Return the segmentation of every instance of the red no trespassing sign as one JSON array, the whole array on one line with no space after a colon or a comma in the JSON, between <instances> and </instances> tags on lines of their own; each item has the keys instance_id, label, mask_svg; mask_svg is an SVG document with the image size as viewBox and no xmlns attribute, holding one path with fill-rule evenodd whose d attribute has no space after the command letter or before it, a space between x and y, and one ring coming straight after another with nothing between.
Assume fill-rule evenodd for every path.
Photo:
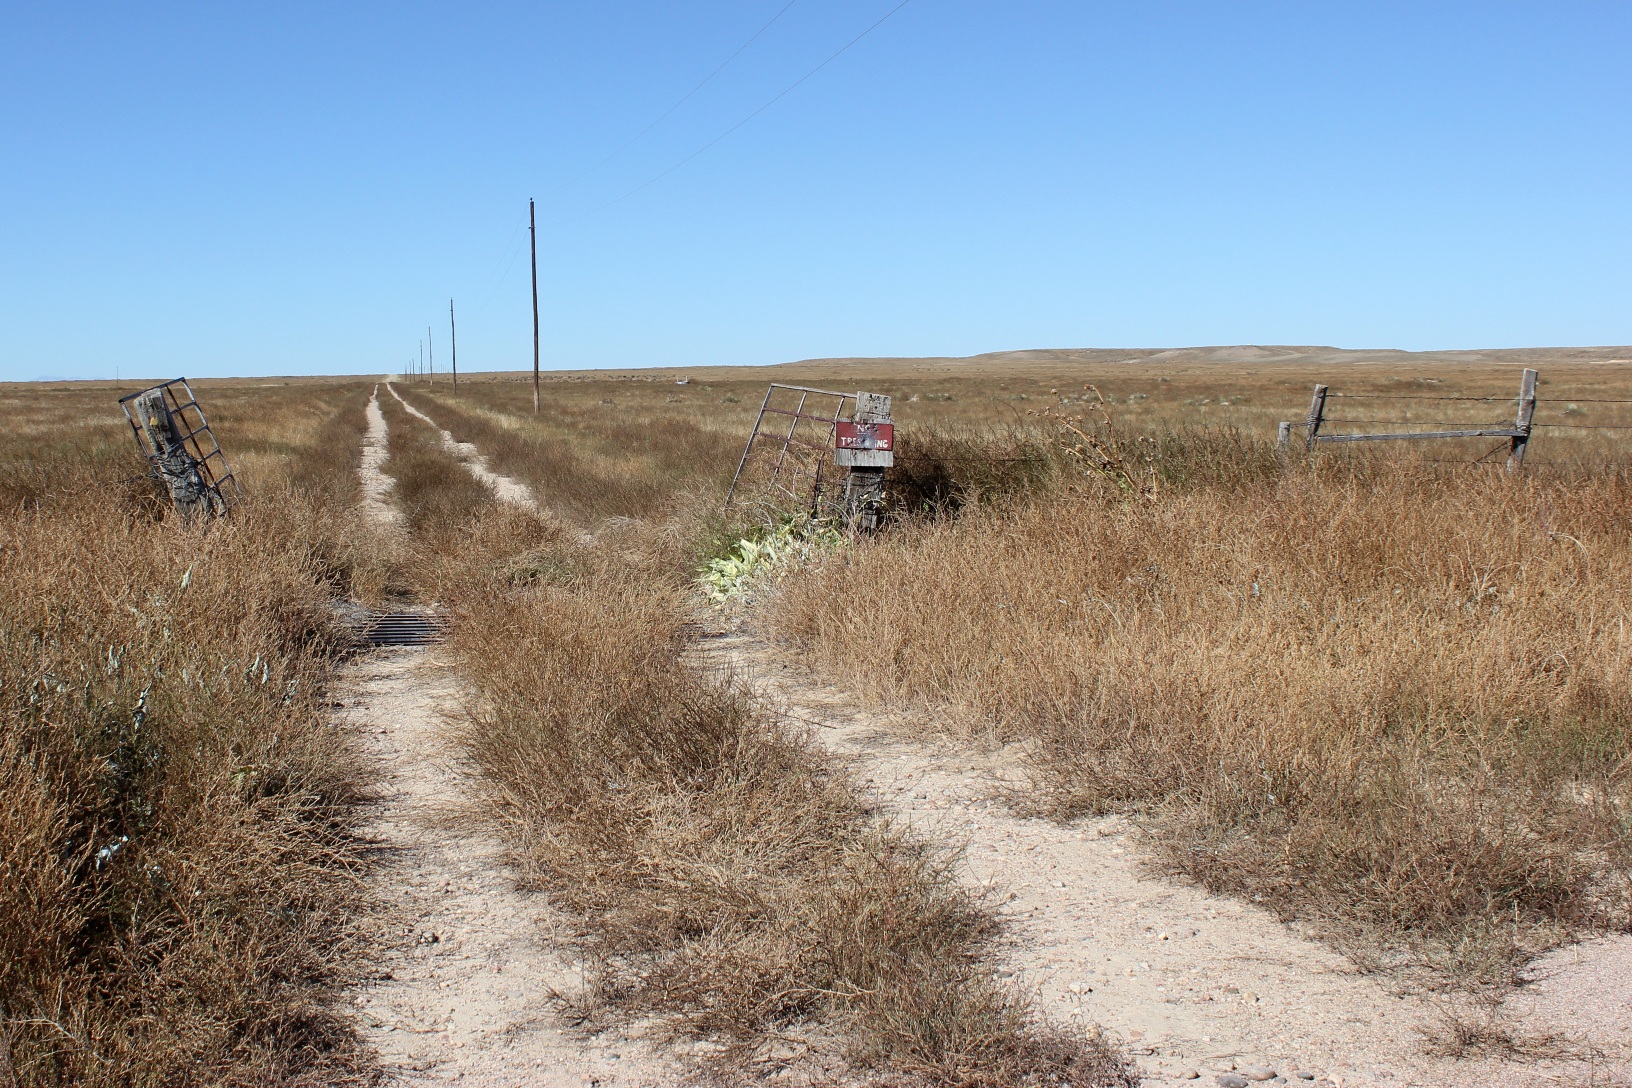
<instances>
[{"instance_id":1,"label":"red no trespassing sign","mask_svg":"<svg viewBox=\"0 0 1632 1088\"><path fill-rule=\"evenodd\" d=\"M890 423L862 423L841 421L836 424L835 445L838 450L857 450L893 452L894 426Z\"/></svg>"}]
</instances>

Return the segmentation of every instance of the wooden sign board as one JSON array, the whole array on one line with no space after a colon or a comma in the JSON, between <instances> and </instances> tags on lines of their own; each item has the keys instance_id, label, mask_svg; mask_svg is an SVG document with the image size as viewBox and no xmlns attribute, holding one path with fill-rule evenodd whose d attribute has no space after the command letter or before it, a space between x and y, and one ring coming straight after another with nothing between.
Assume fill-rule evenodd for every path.
<instances>
[{"instance_id":1,"label":"wooden sign board","mask_svg":"<svg viewBox=\"0 0 1632 1088\"><path fill-rule=\"evenodd\" d=\"M886 468L893 465L894 434L890 413L890 397L858 392L853 419L836 421L834 434L835 463L841 467L860 468Z\"/></svg>"}]
</instances>

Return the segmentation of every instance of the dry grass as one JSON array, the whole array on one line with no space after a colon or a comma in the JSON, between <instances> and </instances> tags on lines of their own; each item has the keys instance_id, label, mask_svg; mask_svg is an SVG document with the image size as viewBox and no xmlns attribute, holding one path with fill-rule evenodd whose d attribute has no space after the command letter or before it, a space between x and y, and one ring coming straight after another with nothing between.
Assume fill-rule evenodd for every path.
<instances>
[{"instance_id":1,"label":"dry grass","mask_svg":"<svg viewBox=\"0 0 1632 1088\"><path fill-rule=\"evenodd\" d=\"M716 1045L708 1077L726 1079L796 1064L812 1070L837 1064L878 1083L976 1086L1129 1084L1132 1075L1108 1044L1035 1023L1023 1002L994 981L986 952L994 927L982 907L955 879L956 859L871 813L847 774L796 728L768 719L730 682L703 677L685 659L690 599L673 534L648 524L584 546L574 530L508 508L485 517L462 555L447 564L439 591L455 612L452 646L477 695L463 740L491 783L495 812L531 878L580 923L581 954L592 967L592 1000L569 1012L588 1019L653 1018L666 1038Z\"/></svg>"},{"instance_id":2,"label":"dry grass","mask_svg":"<svg viewBox=\"0 0 1632 1088\"><path fill-rule=\"evenodd\" d=\"M961 707L973 733L1030 741L1034 804L1061 818L1111 811L1144 812L1170 864L1213 889L1258 900L1288 916L1327 919L1363 959L1377 959L1378 948L1429 955L1464 980L1504 978L1525 955L1581 927L1628 925L1632 886L1632 635L1627 629L1632 560L1626 528L1632 476L1612 473L1570 483L1378 470L1373 463L1324 462L1280 476L1218 471L1136 498L1094 479L1062 486L1033 502L898 534L787 588L776 606L777 629L857 686L921 705Z\"/></svg>"},{"instance_id":3,"label":"dry grass","mask_svg":"<svg viewBox=\"0 0 1632 1088\"><path fill-rule=\"evenodd\" d=\"M201 531L169 521L134 455L113 397L98 389L42 390L3 451L19 467L0 496L0 911L0 1081L25 1085L172 1085L364 1082L371 1062L331 995L356 969L366 901L354 875L364 864L348 824L365 775L348 737L332 730L323 691L343 637L331 624L329 595L353 582L355 546L342 504L352 500L348 424L337 423L345 390L241 397L266 431L238 427L232 406L216 418L228 452L238 451L252 501L234 521ZM338 456L320 452L297 472L271 443L273 433L345 438Z\"/></svg>"},{"instance_id":4,"label":"dry grass","mask_svg":"<svg viewBox=\"0 0 1632 1088\"><path fill-rule=\"evenodd\" d=\"M527 483L555 513L589 526L611 518L637 518L657 522L702 499L718 502L723 495L743 439L709 428L666 405L605 405L600 396L552 397L547 411L537 418L531 414L530 388L490 384L464 388L456 399L448 388L417 385L399 387L406 397L461 441L475 442L495 470Z\"/></svg>"},{"instance_id":5,"label":"dry grass","mask_svg":"<svg viewBox=\"0 0 1632 1088\"><path fill-rule=\"evenodd\" d=\"M973 733L1030 740L1040 804L1059 816L1126 809L1148 814L1174 868L1292 915L1319 919L1364 962L1431 961L1463 982L1502 979L1529 953L1579 928L1627 922L1626 602L1625 476L1589 478L1570 467L1619 461L1619 432L1593 429L1626 421L1624 370L1546 361L1531 478L1517 487L1431 458L1477 458L1476 442L1350 450L1283 475L1271 445L1275 420L1301 417L1314 379L1345 392L1399 399L1339 401L1333 416L1468 424L1507 409L1480 400L1416 401L1404 397L1509 397L1517 370L1436 360L1405 368L1189 365L1144 369L1100 361L993 368L853 365L699 373L683 388L660 375L566 376L546 384L544 421L533 423L526 383L496 383L436 393L434 412L480 444L511 436L510 466L548 498L577 467L542 451L551 443L592 461L634 501L665 485L666 431L635 444L622 423L672 416L723 437L711 457L730 465L768 379L894 392L903 448L891 484L898 513L933 515L786 592L780 629L861 688L940 709L953 705ZM1119 469L1089 475L1053 439L1059 415L1086 415ZM1096 426L1098 395L1100 389L1115 426ZM674 473L682 488L704 477L696 467Z\"/></svg>"},{"instance_id":6,"label":"dry grass","mask_svg":"<svg viewBox=\"0 0 1632 1088\"><path fill-rule=\"evenodd\" d=\"M464 465L445 450L437 430L409 414L396 399L381 389L379 403L389 431L389 454L383 469L395 482L392 499L402 511L407 526L417 542L437 552L457 549L461 539L473 532L476 522L493 511L495 500L490 490L471 475ZM422 581L431 569L430 564L408 559L408 578Z\"/></svg>"}]
</instances>

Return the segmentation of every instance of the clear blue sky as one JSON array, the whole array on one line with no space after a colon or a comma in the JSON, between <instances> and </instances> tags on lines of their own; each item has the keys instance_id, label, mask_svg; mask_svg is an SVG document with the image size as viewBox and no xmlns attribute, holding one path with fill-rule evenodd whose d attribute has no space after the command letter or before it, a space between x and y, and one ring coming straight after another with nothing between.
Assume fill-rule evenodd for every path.
<instances>
[{"instance_id":1,"label":"clear blue sky","mask_svg":"<svg viewBox=\"0 0 1632 1088\"><path fill-rule=\"evenodd\" d=\"M898 0L799 0L709 84L611 162L597 164L679 99L781 9L787 0L493 4L54 4L13 2L0 6L0 377L374 372L401 367L431 324L439 369L446 367L448 297L458 298L462 370L531 366L525 202L538 197L544 365L553 367L762 363L825 355L956 354L1025 347L1302 343L1411 348L1632 343L1632 3L1212 3L913 0L821 71L712 148L635 194L602 209L731 128L889 11Z\"/></svg>"}]
</instances>

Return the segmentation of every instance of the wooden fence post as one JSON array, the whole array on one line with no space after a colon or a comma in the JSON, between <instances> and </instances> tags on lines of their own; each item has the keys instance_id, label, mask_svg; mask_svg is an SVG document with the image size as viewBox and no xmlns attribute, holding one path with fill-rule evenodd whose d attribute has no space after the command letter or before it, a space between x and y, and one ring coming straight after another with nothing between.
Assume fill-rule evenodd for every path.
<instances>
[{"instance_id":1,"label":"wooden fence post","mask_svg":"<svg viewBox=\"0 0 1632 1088\"><path fill-rule=\"evenodd\" d=\"M1281 468L1285 469L1288 462L1288 450L1292 423L1284 420L1278 423L1276 445L1276 455Z\"/></svg>"},{"instance_id":2,"label":"wooden fence post","mask_svg":"<svg viewBox=\"0 0 1632 1088\"><path fill-rule=\"evenodd\" d=\"M1522 375L1515 429L1518 433L1510 439L1510 451L1506 464L1506 471L1513 474L1522 467L1530 435L1535 407L1538 372L1533 369L1525 368Z\"/></svg>"},{"instance_id":3,"label":"wooden fence post","mask_svg":"<svg viewBox=\"0 0 1632 1088\"><path fill-rule=\"evenodd\" d=\"M1306 427L1306 449L1313 450L1324 416L1324 411L1328 390L1328 386L1321 384L1315 385Z\"/></svg>"}]
</instances>

